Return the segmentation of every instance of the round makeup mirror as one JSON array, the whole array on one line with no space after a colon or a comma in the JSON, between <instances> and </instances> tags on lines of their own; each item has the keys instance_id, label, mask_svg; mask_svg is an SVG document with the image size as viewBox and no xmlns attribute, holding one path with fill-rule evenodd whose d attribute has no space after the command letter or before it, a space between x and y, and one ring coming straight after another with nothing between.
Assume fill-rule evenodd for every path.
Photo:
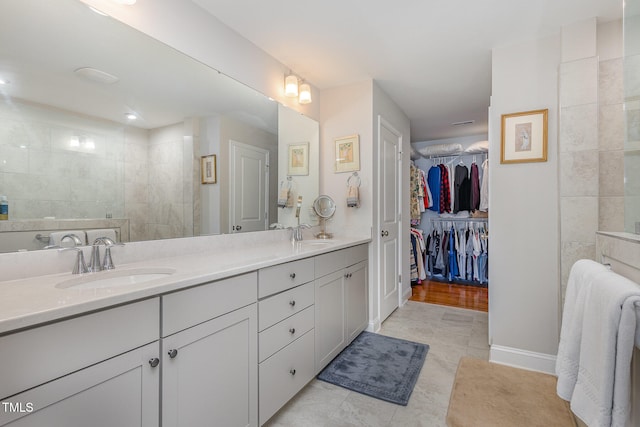
<instances>
[{"instance_id":1,"label":"round makeup mirror","mask_svg":"<svg viewBox=\"0 0 640 427\"><path fill-rule=\"evenodd\" d=\"M326 221L333 217L336 208L335 203L329 196L325 195L321 195L316 198L313 204L313 208L316 214L320 219L321 232L316 235L316 238L321 239L329 239L334 236L330 233L326 233Z\"/></svg>"}]
</instances>

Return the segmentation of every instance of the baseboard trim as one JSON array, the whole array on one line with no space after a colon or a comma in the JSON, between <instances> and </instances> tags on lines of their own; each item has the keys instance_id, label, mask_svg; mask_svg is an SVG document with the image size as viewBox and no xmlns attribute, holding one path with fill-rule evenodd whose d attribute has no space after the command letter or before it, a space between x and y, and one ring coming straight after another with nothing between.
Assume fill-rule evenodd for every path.
<instances>
[{"instance_id":1,"label":"baseboard trim","mask_svg":"<svg viewBox=\"0 0 640 427\"><path fill-rule=\"evenodd\" d=\"M375 333L379 331L381 327L381 323L378 317L375 319L371 320L368 324L366 331Z\"/></svg>"},{"instance_id":2,"label":"baseboard trim","mask_svg":"<svg viewBox=\"0 0 640 427\"><path fill-rule=\"evenodd\" d=\"M525 350L514 348L495 345L492 345L490 349L490 361L492 362L519 368L555 375L556 356L542 353L533 352Z\"/></svg>"}]
</instances>

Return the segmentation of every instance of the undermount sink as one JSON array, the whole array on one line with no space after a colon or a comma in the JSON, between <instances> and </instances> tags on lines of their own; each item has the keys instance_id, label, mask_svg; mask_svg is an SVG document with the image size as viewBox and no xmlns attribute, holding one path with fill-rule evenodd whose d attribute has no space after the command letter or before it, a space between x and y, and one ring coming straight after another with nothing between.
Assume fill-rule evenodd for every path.
<instances>
[{"instance_id":1,"label":"undermount sink","mask_svg":"<svg viewBox=\"0 0 640 427\"><path fill-rule=\"evenodd\" d=\"M302 244L307 245L324 245L332 243L332 241L330 240L322 239L319 239L315 240L305 240L301 241Z\"/></svg>"},{"instance_id":2,"label":"undermount sink","mask_svg":"<svg viewBox=\"0 0 640 427\"><path fill-rule=\"evenodd\" d=\"M142 283L161 278L174 274L176 270L169 268L140 268L134 269L114 270L84 274L80 276L65 280L56 284L55 287L61 289L66 289L70 288L77 289L89 289L112 288Z\"/></svg>"}]
</instances>

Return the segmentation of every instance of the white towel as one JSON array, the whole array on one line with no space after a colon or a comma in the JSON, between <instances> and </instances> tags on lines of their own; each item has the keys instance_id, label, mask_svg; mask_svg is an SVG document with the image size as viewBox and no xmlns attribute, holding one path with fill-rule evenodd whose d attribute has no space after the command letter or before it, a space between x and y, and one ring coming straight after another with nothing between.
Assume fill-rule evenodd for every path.
<instances>
[{"instance_id":1,"label":"white towel","mask_svg":"<svg viewBox=\"0 0 640 427\"><path fill-rule=\"evenodd\" d=\"M115 242L117 242L116 231L113 229L97 229L93 230L86 230L88 244L92 244L96 239L101 237L105 237L109 238Z\"/></svg>"},{"instance_id":2,"label":"white towel","mask_svg":"<svg viewBox=\"0 0 640 427\"><path fill-rule=\"evenodd\" d=\"M572 269L567 291L556 371L558 375L558 396L570 401L573 412L589 426L626 426L630 412L631 358L636 337L637 322L636 305L640 303L640 286L592 261L580 260Z\"/></svg>"},{"instance_id":3,"label":"white towel","mask_svg":"<svg viewBox=\"0 0 640 427\"><path fill-rule=\"evenodd\" d=\"M355 185L349 185L348 187L347 202L347 206L350 207L359 207L360 205L359 192L359 187Z\"/></svg>"},{"instance_id":4,"label":"white towel","mask_svg":"<svg viewBox=\"0 0 640 427\"><path fill-rule=\"evenodd\" d=\"M288 198L289 198L289 188L285 187L281 187L279 191L279 193L277 201L277 206L283 208L286 206Z\"/></svg>"},{"instance_id":5,"label":"white towel","mask_svg":"<svg viewBox=\"0 0 640 427\"><path fill-rule=\"evenodd\" d=\"M566 400L570 400L577 380L578 372L578 366L583 327L585 302L586 296L590 291L593 278L598 274L607 270L605 266L590 260L579 260L572 266L567 285L562 321L560 340L556 364L557 386L557 395Z\"/></svg>"}]
</instances>

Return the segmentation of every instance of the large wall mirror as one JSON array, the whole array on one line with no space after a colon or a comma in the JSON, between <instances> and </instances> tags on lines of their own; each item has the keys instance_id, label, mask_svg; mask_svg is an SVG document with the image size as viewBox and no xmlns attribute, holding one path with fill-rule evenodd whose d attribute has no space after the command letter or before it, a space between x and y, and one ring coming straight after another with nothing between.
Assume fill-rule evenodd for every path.
<instances>
[{"instance_id":1,"label":"large wall mirror","mask_svg":"<svg viewBox=\"0 0 640 427\"><path fill-rule=\"evenodd\" d=\"M54 2L23 0L3 3L0 18L0 77L9 83L0 86L0 194L9 197L9 221L0 221L1 235L30 232L28 245L22 242L16 249L42 249L47 243L40 238L49 231L66 228L65 220L73 230L88 220L87 228L108 228L117 220L123 220L123 240L133 241L264 230L271 224L294 225L293 207L278 207L277 196L284 182L293 181L293 197L301 196L307 208L317 196L319 186L318 123L282 106L250 88L116 20L97 13L78 0L58 0ZM288 174L290 146L307 144L306 173Z\"/></svg>"},{"instance_id":2,"label":"large wall mirror","mask_svg":"<svg viewBox=\"0 0 640 427\"><path fill-rule=\"evenodd\" d=\"M640 234L640 77L640 28L640 0L629 0L625 2L624 13L624 76L625 120L626 127L624 151L625 193L625 231Z\"/></svg>"}]
</instances>

